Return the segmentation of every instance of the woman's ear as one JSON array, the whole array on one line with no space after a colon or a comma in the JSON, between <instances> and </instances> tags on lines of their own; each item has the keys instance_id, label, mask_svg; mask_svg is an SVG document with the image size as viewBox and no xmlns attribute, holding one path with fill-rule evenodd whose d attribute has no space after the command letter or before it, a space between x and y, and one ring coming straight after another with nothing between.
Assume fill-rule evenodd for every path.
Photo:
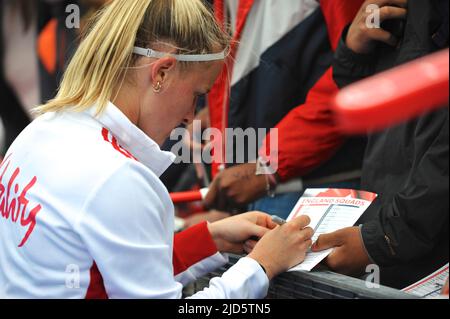
<instances>
[{"instance_id":1,"label":"woman's ear","mask_svg":"<svg viewBox=\"0 0 450 319\"><path fill-rule=\"evenodd\" d=\"M152 85L156 86L159 82L160 85L164 85L164 84L167 80L169 73L173 71L176 68L177 62L176 58L171 57L160 58L153 66L152 71L151 77L152 75Z\"/></svg>"}]
</instances>

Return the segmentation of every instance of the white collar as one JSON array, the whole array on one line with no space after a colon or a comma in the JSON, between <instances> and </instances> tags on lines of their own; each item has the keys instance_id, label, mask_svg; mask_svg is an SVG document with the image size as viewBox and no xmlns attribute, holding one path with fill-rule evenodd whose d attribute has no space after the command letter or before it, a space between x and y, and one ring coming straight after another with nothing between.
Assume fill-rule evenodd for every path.
<instances>
[{"instance_id":1,"label":"white collar","mask_svg":"<svg viewBox=\"0 0 450 319\"><path fill-rule=\"evenodd\" d=\"M161 150L158 144L149 137L129 120L113 103L109 102L105 110L100 116L96 116L96 106L90 108L87 112L105 127L118 141L121 146L122 147L133 155L138 161L146 166L154 172L158 177L162 175L174 161L176 157L173 153L164 151Z\"/></svg>"}]
</instances>

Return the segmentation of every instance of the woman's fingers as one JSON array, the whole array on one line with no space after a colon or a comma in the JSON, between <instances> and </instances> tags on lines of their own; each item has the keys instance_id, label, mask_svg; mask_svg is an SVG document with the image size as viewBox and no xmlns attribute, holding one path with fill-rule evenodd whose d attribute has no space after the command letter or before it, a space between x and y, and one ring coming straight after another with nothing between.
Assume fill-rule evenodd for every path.
<instances>
[{"instance_id":1,"label":"woman's fingers","mask_svg":"<svg viewBox=\"0 0 450 319\"><path fill-rule=\"evenodd\" d=\"M290 224L294 227L299 230L301 230L308 226L310 224L311 220L308 216L304 215L303 215L299 217L298 217L286 224L288 225Z\"/></svg>"},{"instance_id":2,"label":"woman's fingers","mask_svg":"<svg viewBox=\"0 0 450 319\"><path fill-rule=\"evenodd\" d=\"M244 245L244 249L247 254L250 254L253 250L257 244L257 241L253 240L250 240L246 241Z\"/></svg>"},{"instance_id":3,"label":"woman's fingers","mask_svg":"<svg viewBox=\"0 0 450 319\"><path fill-rule=\"evenodd\" d=\"M262 238L268 231L269 233L270 229L253 224L250 224L248 228L249 234L248 238L249 237L251 237Z\"/></svg>"},{"instance_id":4,"label":"woman's fingers","mask_svg":"<svg viewBox=\"0 0 450 319\"><path fill-rule=\"evenodd\" d=\"M306 228L302 230L302 234L303 238L302 239L307 242L311 240L311 239L314 235L314 230L310 227L306 227Z\"/></svg>"},{"instance_id":5,"label":"woman's fingers","mask_svg":"<svg viewBox=\"0 0 450 319\"><path fill-rule=\"evenodd\" d=\"M272 220L271 216L266 213L257 211L254 211L246 213L241 215L251 222L255 223L255 224L268 229L273 229L277 227L278 225L272 221Z\"/></svg>"}]
</instances>

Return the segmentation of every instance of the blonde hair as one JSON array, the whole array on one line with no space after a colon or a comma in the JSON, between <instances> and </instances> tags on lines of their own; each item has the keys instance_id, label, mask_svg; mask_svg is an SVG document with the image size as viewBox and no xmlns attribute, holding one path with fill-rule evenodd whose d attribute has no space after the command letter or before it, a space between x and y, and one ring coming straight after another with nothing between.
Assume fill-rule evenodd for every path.
<instances>
[{"instance_id":1,"label":"blonde hair","mask_svg":"<svg viewBox=\"0 0 450 319\"><path fill-rule=\"evenodd\" d=\"M178 48L178 53L203 54L213 53L219 46L221 50L229 46L229 37L221 28L216 21L212 11L200 0L112 0L98 15L92 23L90 30L73 57L65 73L57 95L54 99L34 110L39 114L50 112L57 112L68 108L72 110L81 112L97 104L97 113L101 113L123 82L127 69L135 65L138 57L132 53L134 46L150 47L161 42L168 42ZM178 62L182 64L191 64L194 62Z\"/></svg>"}]
</instances>

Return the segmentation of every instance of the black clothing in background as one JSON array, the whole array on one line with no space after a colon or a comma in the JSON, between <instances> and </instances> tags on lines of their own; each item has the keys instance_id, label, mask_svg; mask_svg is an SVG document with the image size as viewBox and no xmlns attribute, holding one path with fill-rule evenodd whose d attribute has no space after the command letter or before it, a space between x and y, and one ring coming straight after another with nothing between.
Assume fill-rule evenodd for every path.
<instances>
[{"instance_id":1,"label":"black clothing in background","mask_svg":"<svg viewBox=\"0 0 450 319\"><path fill-rule=\"evenodd\" d=\"M362 189L378 193L379 197L358 222L362 225L362 234L365 246L372 260L381 267L381 283L397 288L403 288L429 274L448 262L449 245L449 131L448 106L437 111L406 123L369 136L363 167ZM381 43L373 55L358 55L347 48L344 41L346 32L335 55L334 70L334 77L339 86L344 86L369 76L421 57L448 46L448 0L409 0L407 21L404 26L404 35L398 47L393 48Z\"/></svg>"},{"instance_id":2,"label":"black clothing in background","mask_svg":"<svg viewBox=\"0 0 450 319\"><path fill-rule=\"evenodd\" d=\"M9 146L15 139L20 132L30 123L30 119L24 110L18 98L13 90L6 81L4 75L4 65L3 63L4 59L3 18L3 0L0 0L0 102L0 119L3 123L5 132L4 139L4 149L0 149L0 158L5 153Z\"/></svg>"},{"instance_id":3,"label":"black clothing in background","mask_svg":"<svg viewBox=\"0 0 450 319\"><path fill-rule=\"evenodd\" d=\"M58 19L57 42L57 65L55 73L49 73L38 58L39 74L39 82L41 97L41 103L44 103L55 96L56 92L64 71L67 62L73 54L77 45L77 29L68 29L65 24L68 13L66 13L66 6L70 4L79 4L78 0L62 0L51 3L41 0L35 2L32 10L38 18L34 20L37 25L37 33L40 33L50 20L54 18ZM0 118L4 124L5 132L5 142L4 149L0 151L0 156L5 153L11 144L24 128L30 123L30 119L20 102L16 94L6 81L4 77L4 67L3 62L4 57L3 20L4 0L0 0L0 96L1 100L0 111ZM80 5L82 15L85 12L86 8Z\"/></svg>"}]
</instances>

